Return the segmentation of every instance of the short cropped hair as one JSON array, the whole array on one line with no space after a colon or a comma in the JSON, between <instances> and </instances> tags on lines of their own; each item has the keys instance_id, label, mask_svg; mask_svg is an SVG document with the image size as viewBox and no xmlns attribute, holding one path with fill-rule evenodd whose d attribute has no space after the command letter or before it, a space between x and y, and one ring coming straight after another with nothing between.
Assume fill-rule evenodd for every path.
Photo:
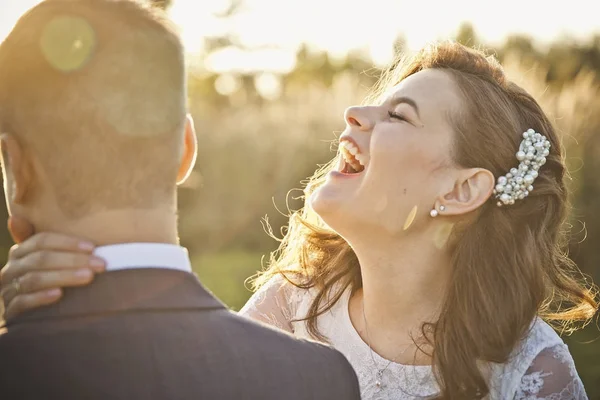
<instances>
[{"instance_id":1,"label":"short cropped hair","mask_svg":"<svg viewBox=\"0 0 600 400\"><path fill-rule=\"evenodd\" d=\"M10 34L0 46L0 131L15 136L26 152L32 152L45 170L57 196L57 202L67 215L76 218L92 211L122 208L152 208L174 197L178 170L182 152L186 107L186 75L183 48L177 34L161 13L139 2L126 0L46 0L23 15Z\"/></svg>"}]
</instances>

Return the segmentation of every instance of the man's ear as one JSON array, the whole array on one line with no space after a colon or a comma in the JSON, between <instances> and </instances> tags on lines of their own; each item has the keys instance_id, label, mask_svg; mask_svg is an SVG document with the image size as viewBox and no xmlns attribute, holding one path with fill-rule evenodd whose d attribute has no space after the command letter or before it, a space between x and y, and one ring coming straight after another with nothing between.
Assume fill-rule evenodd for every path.
<instances>
[{"instance_id":1,"label":"man's ear","mask_svg":"<svg viewBox=\"0 0 600 400\"><path fill-rule=\"evenodd\" d=\"M14 215L13 215L8 218L7 225L8 230L12 237L15 243L21 243L27 239L35 234L35 229L33 225L27 219Z\"/></svg>"},{"instance_id":2,"label":"man's ear","mask_svg":"<svg viewBox=\"0 0 600 400\"><path fill-rule=\"evenodd\" d=\"M9 134L2 134L0 137L0 146L2 157L2 164L5 183L6 198L9 203L16 204L20 204L24 203L32 188L33 182L33 171L31 165L24 156L24 152L22 147L15 137Z\"/></svg>"},{"instance_id":3,"label":"man's ear","mask_svg":"<svg viewBox=\"0 0 600 400\"><path fill-rule=\"evenodd\" d=\"M179 185L185 182L191 173L194 167L196 161L198 144L192 116L189 113L186 117L184 139L184 147L180 166L177 177L177 184Z\"/></svg>"},{"instance_id":4,"label":"man's ear","mask_svg":"<svg viewBox=\"0 0 600 400\"><path fill-rule=\"evenodd\" d=\"M492 193L494 187L495 181L493 174L488 170L480 168L473 168L460 171L458 175L452 190L444 195L442 200L436 205L436 209L439 209L439 205L444 205L444 210L443 215L459 215L466 214L478 208L488 200Z\"/></svg>"}]
</instances>

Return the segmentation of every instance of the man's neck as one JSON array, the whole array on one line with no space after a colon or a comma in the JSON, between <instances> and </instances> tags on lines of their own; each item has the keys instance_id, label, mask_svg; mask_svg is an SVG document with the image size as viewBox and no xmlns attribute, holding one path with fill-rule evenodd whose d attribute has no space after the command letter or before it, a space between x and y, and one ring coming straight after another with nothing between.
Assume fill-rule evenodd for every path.
<instances>
[{"instance_id":1,"label":"man's neck","mask_svg":"<svg viewBox=\"0 0 600 400\"><path fill-rule=\"evenodd\" d=\"M126 209L97 212L76 220L58 220L35 227L37 232L47 231L60 233L73 236L90 241L98 246L122 243L144 242L178 244L177 219L176 210L162 209Z\"/></svg>"}]
</instances>

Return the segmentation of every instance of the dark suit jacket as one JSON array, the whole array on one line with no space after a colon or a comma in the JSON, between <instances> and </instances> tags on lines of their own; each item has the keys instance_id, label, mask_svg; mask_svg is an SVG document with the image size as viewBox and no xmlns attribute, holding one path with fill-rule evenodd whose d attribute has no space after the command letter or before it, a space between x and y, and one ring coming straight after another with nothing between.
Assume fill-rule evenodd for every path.
<instances>
[{"instance_id":1,"label":"dark suit jacket","mask_svg":"<svg viewBox=\"0 0 600 400\"><path fill-rule=\"evenodd\" d=\"M7 331L0 336L0 399L81 400L248 399L331 400L360 398L356 375L342 354L323 345L295 339L286 334L235 315L209 293L191 273L163 269L140 269L109 272L98 275L91 286L67 290L63 299L57 304L24 314L8 322Z\"/></svg>"}]
</instances>

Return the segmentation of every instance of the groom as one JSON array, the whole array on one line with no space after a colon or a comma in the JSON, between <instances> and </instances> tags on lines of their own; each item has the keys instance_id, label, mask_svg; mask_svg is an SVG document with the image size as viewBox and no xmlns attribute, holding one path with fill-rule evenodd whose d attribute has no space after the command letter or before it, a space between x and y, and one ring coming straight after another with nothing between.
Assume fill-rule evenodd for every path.
<instances>
[{"instance_id":1,"label":"groom","mask_svg":"<svg viewBox=\"0 0 600 400\"><path fill-rule=\"evenodd\" d=\"M10 214L31 221L38 231L50 231L83 237L100 246L96 253L107 261L107 272L98 276L89 287L70 289L59 303L13 318L0 336L0 394L6 399L298 399L359 399L357 377L341 353L324 346L299 340L232 314L204 288L193 275L186 249L178 247L176 184L185 180L195 161L197 143L191 119L186 117L186 88L183 52L179 39L162 17L130 0L46 0L23 16L0 48L0 133L5 191Z\"/></svg>"}]
</instances>

